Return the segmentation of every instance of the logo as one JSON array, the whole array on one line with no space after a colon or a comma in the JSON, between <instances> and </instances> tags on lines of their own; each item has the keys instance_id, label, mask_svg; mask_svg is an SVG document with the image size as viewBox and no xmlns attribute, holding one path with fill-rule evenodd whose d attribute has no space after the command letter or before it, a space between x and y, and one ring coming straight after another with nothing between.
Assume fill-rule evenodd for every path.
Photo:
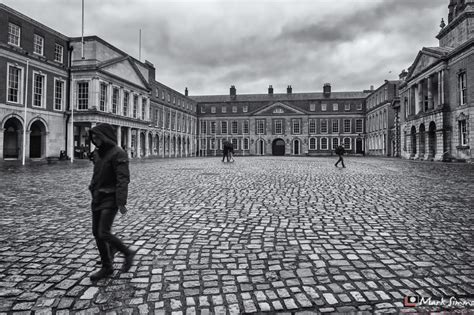
<instances>
[{"instance_id":1,"label":"logo","mask_svg":"<svg viewBox=\"0 0 474 315\"><path fill-rule=\"evenodd\" d=\"M403 301L404 306L407 307L416 307L419 301L419 297L417 296L406 296Z\"/></svg>"}]
</instances>

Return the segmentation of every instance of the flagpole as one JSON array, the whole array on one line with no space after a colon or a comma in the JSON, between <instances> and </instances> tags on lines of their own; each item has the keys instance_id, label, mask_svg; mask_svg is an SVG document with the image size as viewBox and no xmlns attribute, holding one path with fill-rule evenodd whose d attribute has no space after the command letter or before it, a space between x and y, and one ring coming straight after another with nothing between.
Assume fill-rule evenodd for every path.
<instances>
[{"instance_id":1,"label":"flagpole","mask_svg":"<svg viewBox=\"0 0 474 315\"><path fill-rule=\"evenodd\" d=\"M84 0L82 0L82 26L81 43L81 56L83 60L84 58Z\"/></svg>"},{"instance_id":2,"label":"flagpole","mask_svg":"<svg viewBox=\"0 0 474 315\"><path fill-rule=\"evenodd\" d=\"M24 109L24 117L23 136L23 140L22 161L22 165L25 165L26 159L26 138L27 118L27 110L28 90L28 81L29 63L29 59L27 59L26 62L26 71L25 88Z\"/></svg>"}]
</instances>

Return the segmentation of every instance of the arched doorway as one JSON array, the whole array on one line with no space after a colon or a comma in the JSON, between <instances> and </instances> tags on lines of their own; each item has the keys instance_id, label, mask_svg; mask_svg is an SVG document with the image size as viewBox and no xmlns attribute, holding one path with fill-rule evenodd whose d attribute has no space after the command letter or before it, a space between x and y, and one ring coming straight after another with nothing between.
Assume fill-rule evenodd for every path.
<instances>
[{"instance_id":1,"label":"arched doorway","mask_svg":"<svg viewBox=\"0 0 474 315\"><path fill-rule=\"evenodd\" d=\"M265 141L262 139L261 139L257 141L257 153L260 155L264 155L265 153Z\"/></svg>"},{"instance_id":2,"label":"arched doorway","mask_svg":"<svg viewBox=\"0 0 474 315\"><path fill-rule=\"evenodd\" d=\"M428 138L428 147L429 145L428 152L429 156L427 156L431 159L435 157L437 149L436 129L436 125L435 122L431 121L429 125Z\"/></svg>"},{"instance_id":3,"label":"arched doorway","mask_svg":"<svg viewBox=\"0 0 474 315\"><path fill-rule=\"evenodd\" d=\"M412 126L411 131L411 152L410 156L412 157L416 155L417 151L416 142L416 130L415 126Z\"/></svg>"},{"instance_id":4,"label":"arched doorway","mask_svg":"<svg viewBox=\"0 0 474 315\"><path fill-rule=\"evenodd\" d=\"M419 128L419 156L420 158L424 158L425 152L425 135L426 137L425 129L425 125L423 124L421 124Z\"/></svg>"},{"instance_id":5,"label":"arched doorway","mask_svg":"<svg viewBox=\"0 0 474 315\"><path fill-rule=\"evenodd\" d=\"M44 150L45 139L44 135L46 134L46 129L44 125L41 121L37 120L31 125L30 132L30 158L40 158L43 156Z\"/></svg>"},{"instance_id":6,"label":"arched doorway","mask_svg":"<svg viewBox=\"0 0 474 315\"><path fill-rule=\"evenodd\" d=\"M285 155L285 143L283 139L275 139L272 144L272 155L278 156L282 156Z\"/></svg>"},{"instance_id":7,"label":"arched doorway","mask_svg":"<svg viewBox=\"0 0 474 315\"><path fill-rule=\"evenodd\" d=\"M357 138L356 141L356 154L362 154L363 152L363 145L362 147L363 142L361 138Z\"/></svg>"},{"instance_id":8,"label":"arched doorway","mask_svg":"<svg viewBox=\"0 0 474 315\"><path fill-rule=\"evenodd\" d=\"M140 157L142 157L146 155L146 138L144 133L140 132Z\"/></svg>"},{"instance_id":9,"label":"arched doorway","mask_svg":"<svg viewBox=\"0 0 474 315\"><path fill-rule=\"evenodd\" d=\"M21 122L16 118L11 118L6 121L4 126L4 130L3 153L3 158L7 158L18 159L20 154L21 148L20 149L21 140L20 136L21 136L22 126Z\"/></svg>"},{"instance_id":10,"label":"arched doorway","mask_svg":"<svg viewBox=\"0 0 474 315\"><path fill-rule=\"evenodd\" d=\"M296 139L293 142L293 154L296 155L300 155L300 140Z\"/></svg>"}]
</instances>

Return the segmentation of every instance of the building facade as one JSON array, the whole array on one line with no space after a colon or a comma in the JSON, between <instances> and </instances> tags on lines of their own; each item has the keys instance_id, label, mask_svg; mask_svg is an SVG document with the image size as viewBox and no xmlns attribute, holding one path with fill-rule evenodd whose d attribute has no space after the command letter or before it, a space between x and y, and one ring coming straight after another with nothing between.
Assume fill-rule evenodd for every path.
<instances>
[{"instance_id":1,"label":"building facade","mask_svg":"<svg viewBox=\"0 0 474 315\"><path fill-rule=\"evenodd\" d=\"M198 155L215 155L220 154L225 139L233 143L236 154L245 155L331 155L336 146L343 145L349 154L363 154L365 150L365 98L369 95L369 91L353 92L331 92L331 84L324 84L323 93L292 93L292 87L288 86L286 93L275 94L271 85L268 89L268 94L237 94L235 86L231 87L228 95L193 96L198 106L199 127L198 132Z\"/></svg>"},{"instance_id":2,"label":"building facade","mask_svg":"<svg viewBox=\"0 0 474 315\"><path fill-rule=\"evenodd\" d=\"M473 109L474 95L474 27L474 0L451 0L448 7L449 12L447 26L442 20L440 33L436 36L439 40L439 47L424 47L419 53L406 74L401 77L402 81L400 86L401 144L401 154L403 158L430 160L458 160L473 161L472 147L474 139Z\"/></svg>"},{"instance_id":3,"label":"building facade","mask_svg":"<svg viewBox=\"0 0 474 315\"><path fill-rule=\"evenodd\" d=\"M398 97L398 93L399 81L387 81L383 84L367 97L366 101L367 111L366 115L367 119L367 126L366 130L367 134L366 143L366 152L368 155L389 156L394 156L394 152L396 151L396 133L394 128L395 124L395 112L392 106L393 100Z\"/></svg>"}]
</instances>

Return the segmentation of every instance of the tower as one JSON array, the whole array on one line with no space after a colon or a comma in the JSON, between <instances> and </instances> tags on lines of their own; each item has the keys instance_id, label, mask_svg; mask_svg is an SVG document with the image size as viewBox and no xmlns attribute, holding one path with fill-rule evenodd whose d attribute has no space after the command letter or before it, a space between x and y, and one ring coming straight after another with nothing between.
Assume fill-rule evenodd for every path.
<instances>
[{"instance_id":1,"label":"tower","mask_svg":"<svg viewBox=\"0 0 474 315\"><path fill-rule=\"evenodd\" d=\"M474 0L450 0L448 7L448 24L443 26L436 38L439 40L439 47L455 48L466 42L474 37L474 28L471 26L474 25Z\"/></svg>"}]
</instances>

